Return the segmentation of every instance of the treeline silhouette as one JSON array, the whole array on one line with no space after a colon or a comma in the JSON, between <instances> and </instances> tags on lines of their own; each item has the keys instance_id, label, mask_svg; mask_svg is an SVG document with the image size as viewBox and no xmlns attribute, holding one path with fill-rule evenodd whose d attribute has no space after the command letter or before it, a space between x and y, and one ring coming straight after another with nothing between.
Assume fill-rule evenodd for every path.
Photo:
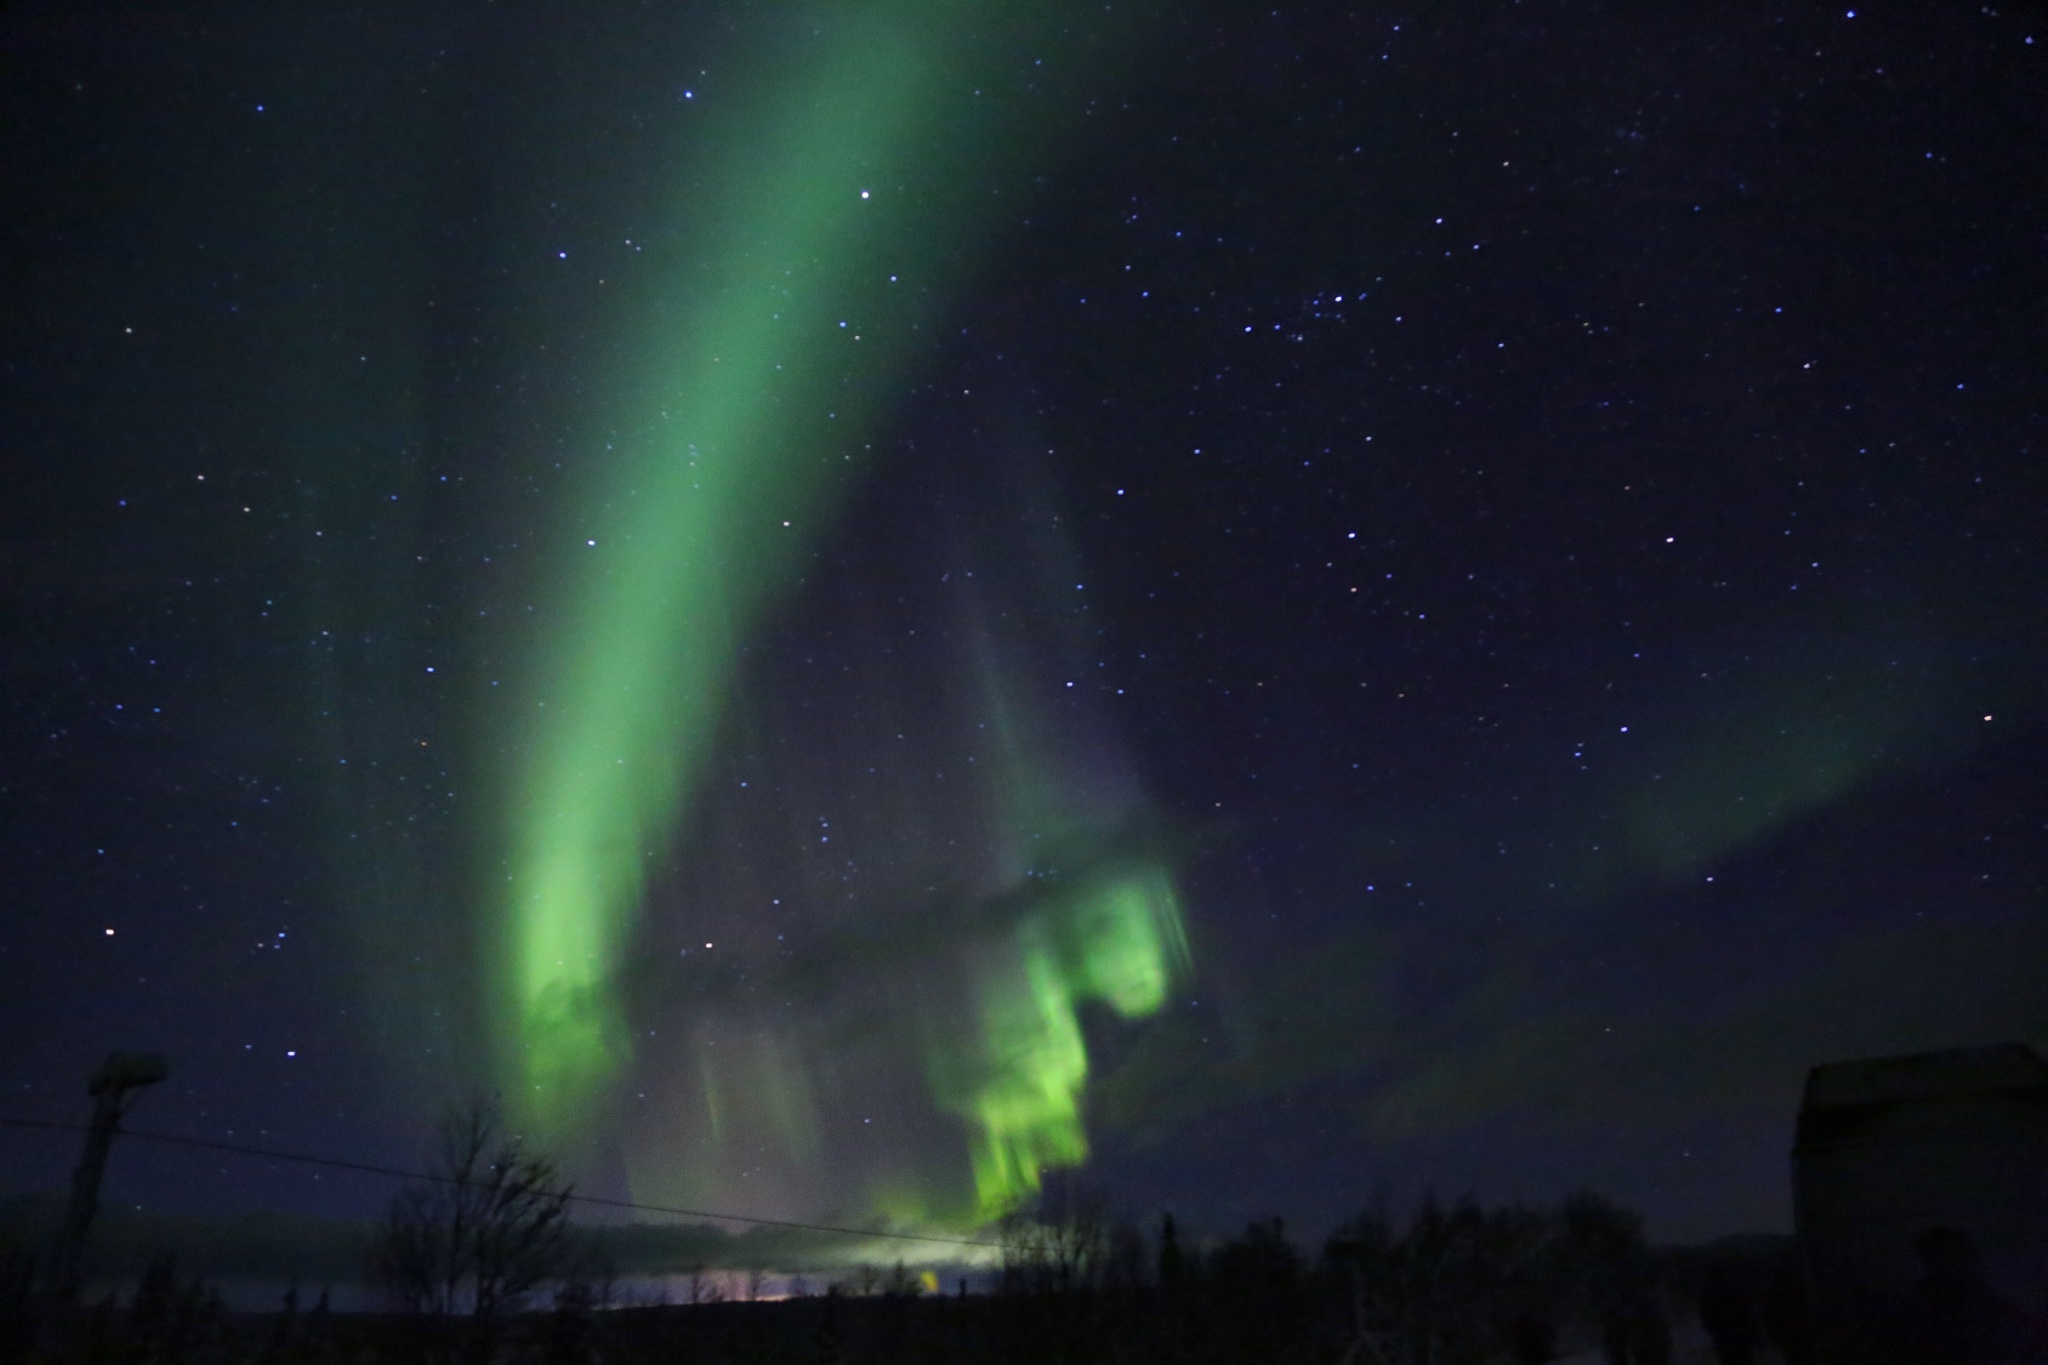
<instances>
[{"instance_id":1,"label":"treeline silhouette","mask_svg":"<svg viewBox=\"0 0 2048 1365\"><path fill-rule=\"evenodd\" d=\"M268 1365L486 1365L495 1361L558 1365L719 1362L741 1365L853 1365L925 1361L1206 1365L1264 1362L1341 1365L1534 1365L1594 1349L1615 1365L1661 1365L1672 1360L1673 1327L1708 1310L1724 1362L1751 1360L1766 1343L1790 1365L1812 1360L1796 1263L1782 1238L1682 1252L1652 1252L1634 1212L1591 1193L1549 1210L1428 1201L1398 1225L1381 1210L1350 1219L1314 1251L1297 1246L1278 1219L1253 1223L1233 1238L1194 1245L1169 1216L1146 1228L1114 1220L1086 1205L1013 1218L1001 1227L1001 1263L976 1294L957 1276L935 1293L913 1268L860 1267L816 1293L773 1301L723 1300L714 1282L699 1275L687 1304L627 1304L601 1266L588 1261L524 1267L518 1296L497 1285L484 1313L459 1278L470 1271L446 1258L456 1209L400 1199L393 1207L412 1246L435 1239L443 1288L422 1293L419 1260L393 1267L387 1241L378 1269L397 1312L337 1315L292 1293L276 1314L234 1314L166 1257L154 1263L125 1307L106 1297L55 1318L36 1300L33 1258L0 1261L0 1359L184 1365L253 1361ZM476 1226L474 1199L462 1214Z\"/></svg>"},{"instance_id":2,"label":"treeline silhouette","mask_svg":"<svg viewBox=\"0 0 2048 1365\"><path fill-rule=\"evenodd\" d=\"M1595 1193L1581 1193L1554 1210L1426 1201L1402 1224L1376 1209L1345 1222L1313 1254L1295 1245L1278 1219L1252 1223L1235 1237L1204 1248L1188 1247L1170 1216L1149 1235L1087 1215L1027 1223L1007 1233L1000 1289L980 1311L988 1330L972 1354L988 1360L1155 1361L1201 1365L1283 1360L1361 1365L1534 1365L1593 1350L1615 1365L1669 1365L1675 1325L1694 1320L1706 1277L1716 1274L1755 1324L1751 1347L1768 1342L1792 1365L1813 1359L1801 1276L1788 1239L1756 1239L1704 1250L1654 1251L1646 1244L1639 1215ZM871 1360L892 1358L887 1343Z\"/></svg>"},{"instance_id":3,"label":"treeline silhouette","mask_svg":"<svg viewBox=\"0 0 2048 1365\"><path fill-rule=\"evenodd\" d=\"M576 1229L566 1216L573 1193L548 1156L528 1148L482 1094L447 1113L427 1170L396 1192L362 1267L385 1312L334 1314L324 1291L308 1310L293 1289L275 1314L237 1314L167 1255L152 1261L125 1305L80 1277L76 1243L59 1240L43 1255L0 1250L0 1362L130 1365L371 1365L624 1365L701 1362L723 1365L863 1365L949 1361L1009 1365L1247 1365L1536 1365L1592 1351L1612 1365L1672 1365L1675 1324L1699 1320L1724 1365L1750 1365L1765 1343L1788 1365L1814 1361L1803 1275L1788 1239L1753 1239L1699 1251L1653 1252L1637 1213L1589 1191L1548 1209L1427 1201L1398 1223L1383 1206L1348 1220L1312 1251L1295 1244L1278 1218L1253 1223L1226 1240L1191 1241L1169 1214L1148 1227L1109 1217L1105 1201L1064 1180L997 1228L997 1263L940 1283L933 1269L858 1264L821 1292L766 1299L767 1267L681 1267L686 1304L628 1302L606 1260L604 1230Z\"/></svg>"}]
</instances>

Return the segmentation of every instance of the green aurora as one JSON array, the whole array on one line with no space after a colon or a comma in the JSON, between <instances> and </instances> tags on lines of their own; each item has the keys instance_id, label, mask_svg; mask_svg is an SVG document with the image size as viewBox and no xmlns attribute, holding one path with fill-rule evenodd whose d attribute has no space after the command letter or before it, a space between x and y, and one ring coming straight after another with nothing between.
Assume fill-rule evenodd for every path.
<instances>
[{"instance_id":1,"label":"green aurora","mask_svg":"<svg viewBox=\"0 0 2048 1365\"><path fill-rule=\"evenodd\" d=\"M997 194L953 188L1022 155L1023 130L981 107L977 53L1002 47L972 30L978 7L915 0L835 15L697 186L715 221L691 221L705 243L696 268L672 283L674 328L645 341L637 428L561 530L572 559L529 702L529 728L507 820L508 867L500 943L506 1082L532 1123L559 1140L596 1135L635 1053L621 984L642 925L651 861L674 847L729 708L740 649L820 542L902 375L924 328L940 314ZM1158 865L1126 867L1050 896L977 948L966 971L973 1023L927 1024L924 1047L932 1101L964 1126L978 1217L998 1216L1037 1189L1042 1168L1079 1163L1087 1152L1079 1099L1089 1066L1076 1011L1093 1000L1128 1018L1155 1012L1186 956L1174 891ZM701 1103L715 1142L736 1088L767 1109L791 1150L807 1150L814 1120L799 1057L764 1041L744 1075L722 1083L719 1066L700 1064Z\"/></svg>"},{"instance_id":2,"label":"green aurora","mask_svg":"<svg viewBox=\"0 0 2048 1365\"><path fill-rule=\"evenodd\" d=\"M999 1216L1023 1193L1038 1189L1042 1167L1078 1165L1088 1154L1078 1101L1088 1064L1076 1010L1083 1001L1102 1001L1124 1018L1151 1014L1159 1008L1185 952L1173 890L1158 871L1140 870L1086 888L1018 927L1014 959L988 973L981 985L979 1072L963 1085L952 1079L952 1048L936 1040L931 1047L935 1086L946 1104L968 1121L977 1202L983 1217Z\"/></svg>"}]
</instances>

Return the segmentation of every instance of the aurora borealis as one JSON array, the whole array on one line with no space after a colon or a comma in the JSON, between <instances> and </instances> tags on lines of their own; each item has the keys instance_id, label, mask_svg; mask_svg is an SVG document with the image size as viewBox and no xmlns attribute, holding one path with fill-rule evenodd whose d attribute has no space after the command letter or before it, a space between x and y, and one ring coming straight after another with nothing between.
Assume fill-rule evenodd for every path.
<instances>
[{"instance_id":1,"label":"aurora borealis","mask_svg":"<svg viewBox=\"0 0 2048 1365\"><path fill-rule=\"evenodd\" d=\"M829 514L834 446L872 421L871 403L823 393L825 383L889 372L920 310L903 302L931 292L922 271L903 281L916 247L943 236L942 207L902 204L903 161L934 140L929 111L943 67L944 5L859 17L824 41L825 54L778 81L786 107L770 108L765 127L739 133L748 153L710 171L709 198L737 220L699 226L712 257L666 333L645 338L648 391L630 448L591 496L587 562L569 569L562 637L543 642L554 712L537 701L529 767L510 823L509 957L520 1045L511 1073L544 1117L559 1122L601 1093L627 1046L610 985L638 915L647 858L662 850L687 799L729 686L734 654L772 583Z\"/></svg>"},{"instance_id":2,"label":"aurora borealis","mask_svg":"<svg viewBox=\"0 0 2048 1365\"><path fill-rule=\"evenodd\" d=\"M780 580L829 524L850 451L888 410L873 394L910 363L917 320L941 315L962 240L980 226L955 192L913 189L950 157L960 169L1008 154L1032 139L971 111L978 70L958 56L974 6L926 2L836 15L791 72L760 75L775 95L731 136L745 154L723 158L698 181L712 209L687 234L708 259L679 290L674 323L649 336L639 422L592 488L561 609L562 630L541 642L542 677L507 842L506 953L516 1021L507 1079L543 1128L569 1137L597 1126L634 1046L615 986L633 946L650 860L667 852L727 705L737 654ZM926 1044L942 1102L968 1124L979 1211L993 1218L1038 1187L1041 1168L1079 1164L1086 1150L1078 1103L1088 1063L1075 1012L1080 1000L1099 997L1127 1016L1156 1011L1180 962L1178 911L1161 871L1150 869L1070 893L1016 925L1014 942L973 966L978 1038L963 1044L936 1031ZM803 1086L777 1066L772 1086Z\"/></svg>"},{"instance_id":3,"label":"aurora borealis","mask_svg":"<svg viewBox=\"0 0 2048 1365\"><path fill-rule=\"evenodd\" d=\"M150 1120L164 1130L403 1165L449 1098L492 1088L590 1192L664 1205L957 1233L1076 1187L1137 1216L1172 1208L1195 1236L1278 1211L1307 1236L1384 1191L1547 1201L1589 1184L1640 1207L1666 1241L1783 1226L1789 1115L1815 1062L2044 1034L2041 449L2028 127L2048 40L2022 15L1452 5L1429 8L595 2L573 25L524 2L286 13L234 0L208 9L14 6L0 22L9 306L0 312L4 636L0 794L11 900L0 933L0 1114L72 1118L79 1080L110 1046L172 1053ZM136 1149L109 1199L220 1209L376 1210L383 1189ZM69 1149L0 1130L19 1189L62 1183Z\"/></svg>"}]
</instances>

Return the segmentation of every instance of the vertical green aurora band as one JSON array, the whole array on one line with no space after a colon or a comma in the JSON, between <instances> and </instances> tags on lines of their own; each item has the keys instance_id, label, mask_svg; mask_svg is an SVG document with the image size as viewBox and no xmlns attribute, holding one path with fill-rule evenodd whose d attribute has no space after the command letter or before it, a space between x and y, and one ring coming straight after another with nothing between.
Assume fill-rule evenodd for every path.
<instances>
[{"instance_id":1,"label":"vertical green aurora band","mask_svg":"<svg viewBox=\"0 0 2048 1365\"><path fill-rule=\"evenodd\" d=\"M508 874L501 955L508 1019L507 1085L532 1123L563 1138L603 1122L609 1090L632 1055L616 981L639 920L648 861L670 845L724 711L741 640L814 543L887 390L897 391L919 320L940 307L983 213L1001 206L985 175L1026 142L979 98L979 52L1014 61L1031 39L982 6L942 0L820 10L809 50L746 132L729 137L730 160L697 180L717 197L682 206L701 250L664 302L679 325L647 343L635 431L563 537L575 546L536 688L508 817ZM1041 1166L1078 1161L1086 1151L1077 1098L1087 1070L1075 1008L1093 998L1129 1016L1156 1009L1181 951L1178 913L1163 877L1148 871L1096 889L1019 928L1015 952L990 961L974 984L981 1011L978 1059L931 1070L937 1100L966 1123L981 1212L997 1213L1036 1187ZM1024 17L1043 35L1062 15L1035 10Z\"/></svg>"},{"instance_id":2,"label":"vertical green aurora band","mask_svg":"<svg viewBox=\"0 0 2048 1365\"><path fill-rule=\"evenodd\" d=\"M940 74L918 40L915 8L886 12L854 33L822 38L825 55L792 82L797 96L768 128L746 130L758 162L714 168L715 208L732 222L694 225L710 241L706 287L676 286L681 327L652 341L639 434L592 500L605 509L569 531L585 562L573 568L562 628L545 652L559 666L544 691L512 820L508 958L517 1013L519 1092L543 1125L573 1131L629 1054L611 984L639 912L646 860L666 846L722 709L739 638L790 561L807 546L830 501L834 444L859 429L858 400L818 412L828 379L881 368L904 351L920 282L889 281L888 256L922 228L915 205L893 201L899 161L919 143L919 105L934 102Z\"/></svg>"}]
</instances>

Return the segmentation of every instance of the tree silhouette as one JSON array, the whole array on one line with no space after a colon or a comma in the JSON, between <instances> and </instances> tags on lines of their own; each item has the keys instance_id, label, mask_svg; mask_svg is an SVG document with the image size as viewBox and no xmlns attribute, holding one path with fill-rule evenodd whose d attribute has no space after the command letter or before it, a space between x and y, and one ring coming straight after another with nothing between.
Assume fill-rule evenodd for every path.
<instances>
[{"instance_id":1,"label":"tree silhouette","mask_svg":"<svg viewBox=\"0 0 2048 1365\"><path fill-rule=\"evenodd\" d=\"M371 1272L395 1309L415 1320L419 1353L435 1361L491 1360L507 1320L544 1284L567 1274L573 1262L566 1215L570 1190L548 1158L525 1150L517 1135L505 1132L496 1103L478 1098L450 1113L444 1122L429 1179L406 1186L394 1198L371 1255Z\"/></svg>"}]
</instances>

